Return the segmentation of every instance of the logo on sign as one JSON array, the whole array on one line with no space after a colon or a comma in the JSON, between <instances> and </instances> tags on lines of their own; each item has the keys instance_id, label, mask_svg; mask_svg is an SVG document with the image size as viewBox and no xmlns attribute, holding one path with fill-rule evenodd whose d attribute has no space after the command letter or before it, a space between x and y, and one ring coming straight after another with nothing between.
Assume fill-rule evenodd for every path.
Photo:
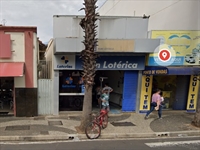
<instances>
[{"instance_id":1,"label":"logo on sign","mask_svg":"<svg viewBox=\"0 0 200 150\"><path fill-rule=\"evenodd\" d=\"M68 58L69 57L64 56L63 57L62 55L61 60L63 60L66 65L69 61Z\"/></svg>"},{"instance_id":2,"label":"logo on sign","mask_svg":"<svg viewBox=\"0 0 200 150\"><path fill-rule=\"evenodd\" d=\"M57 65L57 68L72 68L72 65L67 64L69 63L69 60L67 56L63 56L60 58L64 63L64 65Z\"/></svg>"},{"instance_id":3,"label":"logo on sign","mask_svg":"<svg viewBox=\"0 0 200 150\"><path fill-rule=\"evenodd\" d=\"M167 49L161 49L158 54L158 57L160 61L166 62L170 60L171 58L171 52Z\"/></svg>"}]
</instances>

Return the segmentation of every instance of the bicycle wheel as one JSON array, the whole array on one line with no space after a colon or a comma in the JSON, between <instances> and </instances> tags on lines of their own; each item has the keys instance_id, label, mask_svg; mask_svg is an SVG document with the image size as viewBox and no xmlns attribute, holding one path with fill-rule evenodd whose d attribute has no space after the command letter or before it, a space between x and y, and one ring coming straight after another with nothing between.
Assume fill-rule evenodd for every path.
<instances>
[{"instance_id":1,"label":"bicycle wheel","mask_svg":"<svg viewBox=\"0 0 200 150\"><path fill-rule=\"evenodd\" d=\"M88 124L85 129L85 133L88 139L96 139L100 136L101 132L101 127L95 122L91 122L93 123Z\"/></svg>"},{"instance_id":2,"label":"bicycle wheel","mask_svg":"<svg viewBox=\"0 0 200 150\"><path fill-rule=\"evenodd\" d=\"M108 123L108 115L107 114L103 116L102 119L102 128L105 129L107 127Z\"/></svg>"}]
</instances>

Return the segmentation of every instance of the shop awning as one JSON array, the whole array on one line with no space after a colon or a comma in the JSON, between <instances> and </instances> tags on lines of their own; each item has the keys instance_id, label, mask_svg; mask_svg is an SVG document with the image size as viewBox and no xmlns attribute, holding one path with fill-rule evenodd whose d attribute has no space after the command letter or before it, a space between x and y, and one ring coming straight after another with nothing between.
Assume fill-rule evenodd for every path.
<instances>
[{"instance_id":1,"label":"shop awning","mask_svg":"<svg viewBox=\"0 0 200 150\"><path fill-rule=\"evenodd\" d=\"M195 75L200 74L200 67L196 66L198 67L193 66L189 67L168 67L152 66L147 66L146 65L145 70L142 71L142 74L145 75Z\"/></svg>"},{"instance_id":2,"label":"shop awning","mask_svg":"<svg viewBox=\"0 0 200 150\"><path fill-rule=\"evenodd\" d=\"M195 75L200 74L200 67L167 67L169 72L168 74L171 75Z\"/></svg>"},{"instance_id":3,"label":"shop awning","mask_svg":"<svg viewBox=\"0 0 200 150\"><path fill-rule=\"evenodd\" d=\"M5 62L0 62L0 77L16 77L23 76L24 72L24 63L22 62L7 62L9 63Z\"/></svg>"}]
</instances>

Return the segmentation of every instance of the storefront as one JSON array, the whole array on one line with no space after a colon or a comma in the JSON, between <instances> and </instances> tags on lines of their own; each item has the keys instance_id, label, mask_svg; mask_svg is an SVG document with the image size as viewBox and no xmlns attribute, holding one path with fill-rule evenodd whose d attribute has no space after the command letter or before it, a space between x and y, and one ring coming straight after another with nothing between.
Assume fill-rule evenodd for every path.
<instances>
[{"instance_id":1,"label":"storefront","mask_svg":"<svg viewBox=\"0 0 200 150\"><path fill-rule=\"evenodd\" d=\"M37 115L37 58L38 46L37 37L37 27L9 26L0 26L0 117L6 115L20 117L31 117Z\"/></svg>"},{"instance_id":2,"label":"storefront","mask_svg":"<svg viewBox=\"0 0 200 150\"><path fill-rule=\"evenodd\" d=\"M16 85L19 81L21 77L22 79L24 75L24 63L20 62L1 62L0 65L0 114L4 116L5 115L7 115L12 116L17 114L16 105L16 100L15 93L17 88Z\"/></svg>"},{"instance_id":3,"label":"storefront","mask_svg":"<svg viewBox=\"0 0 200 150\"><path fill-rule=\"evenodd\" d=\"M164 109L181 110L186 110L189 112L196 112L197 97L199 90L199 81L197 80L197 76L200 72L199 62L200 64L200 48L199 31L155 31L157 30L151 32L151 37L154 39L161 39L161 45L153 52L155 53L150 54L146 62L146 66L143 72L142 80L142 84L140 102L140 112L146 112L150 108L149 106L151 99L152 94L156 88L162 89L165 100L163 105ZM167 62L162 60L159 54L162 50L169 52L169 59Z\"/></svg>"},{"instance_id":4,"label":"storefront","mask_svg":"<svg viewBox=\"0 0 200 150\"><path fill-rule=\"evenodd\" d=\"M0 86L1 84L0 89L0 114L3 115L14 115L14 99L13 95L14 91L14 78L10 77L6 77L2 78L1 76L0 81Z\"/></svg>"},{"instance_id":5,"label":"storefront","mask_svg":"<svg viewBox=\"0 0 200 150\"><path fill-rule=\"evenodd\" d=\"M110 102L121 107L122 111L136 111L138 82L140 82L138 77L139 75L139 70L144 70L145 55L133 54L128 54L130 55L124 54L116 54L110 55L106 54L102 54L97 60L96 69L97 69L96 73L94 89L93 95L93 104L96 105L97 101L95 97L95 91L96 87L103 85L105 83L109 83L109 86L113 88L113 92L111 93ZM84 86L82 83L81 73L82 69L82 60L78 57L80 55L72 54L70 55L55 55L54 67L54 71L59 73L59 83L58 87L59 91L58 96L59 94L59 111L82 110L82 106L84 93ZM99 81L103 78L103 82Z\"/></svg>"},{"instance_id":6,"label":"storefront","mask_svg":"<svg viewBox=\"0 0 200 150\"><path fill-rule=\"evenodd\" d=\"M199 81L196 79L198 78L196 74L200 69L199 67L153 67L147 66L149 67L145 67L145 69L142 74L142 84L140 100L140 111L141 113L145 112L150 109L150 105L151 97L154 92L155 89L161 89L163 92L163 96L165 100L163 106L164 109L171 110L186 110L189 112L195 112L196 108L198 91L199 91Z\"/></svg>"}]
</instances>

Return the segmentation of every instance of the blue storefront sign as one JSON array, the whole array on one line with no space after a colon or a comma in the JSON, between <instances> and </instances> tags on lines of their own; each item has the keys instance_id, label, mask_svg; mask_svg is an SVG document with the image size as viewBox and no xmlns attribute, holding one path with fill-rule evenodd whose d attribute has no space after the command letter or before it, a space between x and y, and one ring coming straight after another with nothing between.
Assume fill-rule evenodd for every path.
<instances>
[{"instance_id":1,"label":"blue storefront sign","mask_svg":"<svg viewBox=\"0 0 200 150\"><path fill-rule=\"evenodd\" d=\"M100 56L96 61L96 69L99 70L144 70L145 64L145 56ZM82 70L82 60L78 57L80 56L76 56L76 59L75 68L79 70L79 69Z\"/></svg>"},{"instance_id":2,"label":"blue storefront sign","mask_svg":"<svg viewBox=\"0 0 200 150\"><path fill-rule=\"evenodd\" d=\"M168 63L171 65L169 65L165 62L160 61L158 57L153 58L155 57L149 57L148 64L148 66L182 66L184 63L184 57L178 56L176 57L171 57L171 58Z\"/></svg>"},{"instance_id":3,"label":"blue storefront sign","mask_svg":"<svg viewBox=\"0 0 200 150\"><path fill-rule=\"evenodd\" d=\"M145 70L142 71L142 74L145 75L165 75L169 74L169 71L167 67L161 67L157 66L159 67L153 66L147 66L146 65Z\"/></svg>"}]
</instances>

